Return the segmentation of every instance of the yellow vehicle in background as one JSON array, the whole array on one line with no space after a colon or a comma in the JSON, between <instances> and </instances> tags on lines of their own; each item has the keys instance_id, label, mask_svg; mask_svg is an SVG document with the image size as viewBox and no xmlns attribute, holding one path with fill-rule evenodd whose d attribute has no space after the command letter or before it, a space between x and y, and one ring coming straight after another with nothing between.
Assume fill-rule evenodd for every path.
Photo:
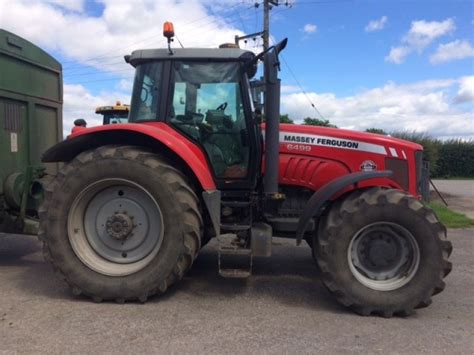
<instances>
[{"instance_id":1,"label":"yellow vehicle in background","mask_svg":"<svg viewBox=\"0 0 474 355\"><path fill-rule=\"evenodd\" d=\"M123 104L118 100L114 106L103 106L97 107L95 113L103 115L103 125L109 124L126 123L128 122L128 118L129 110L130 106Z\"/></svg>"}]
</instances>

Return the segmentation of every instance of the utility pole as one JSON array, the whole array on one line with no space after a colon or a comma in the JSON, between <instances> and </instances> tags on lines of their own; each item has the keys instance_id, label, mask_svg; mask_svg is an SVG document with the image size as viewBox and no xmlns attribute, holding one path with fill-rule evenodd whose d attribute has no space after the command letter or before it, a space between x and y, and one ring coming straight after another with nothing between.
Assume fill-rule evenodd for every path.
<instances>
[{"instance_id":1,"label":"utility pole","mask_svg":"<svg viewBox=\"0 0 474 355\"><path fill-rule=\"evenodd\" d=\"M247 35L241 36L235 35L235 43L238 47L240 41L243 40L247 43L247 39L252 38L255 40L256 36L260 36L263 40L263 49L264 51L268 49L270 45L269 43L270 33L270 15L269 13L273 5L274 6L279 6L279 0L263 0L263 31L254 33ZM264 72L264 76L259 79L261 80L254 80L251 82L252 96L254 100L255 107L258 108L263 109L263 106L261 98L265 91L265 83L266 81ZM255 8L258 8L260 5L258 1L255 1ZM288 1L284 4L289 7Z\"/></svg>"},{"instance_id":2,"label":"utility pole","mask_svg":"<svg viewBox=\"0 0 474 355\"><path fill-rule=\"evenodd\" d=\"M272 6L279 6L279 1L277 0L264 0L263 5L264 5L263 12L263 37L263 49L266 50L269 48L270 24L270 18L269 13L271 9Z\"/></svg>"},{"instance_id":3,"label":"utility pole","mask_svg":"<svg viewBox=\"0 0 474 355\"><path fill-rule=\"evenodd\" d=\"M269 48L269 13L270 7L269 0L264 0L263 19L263 49L266 50Z\"/></svg>"}]
</instances>

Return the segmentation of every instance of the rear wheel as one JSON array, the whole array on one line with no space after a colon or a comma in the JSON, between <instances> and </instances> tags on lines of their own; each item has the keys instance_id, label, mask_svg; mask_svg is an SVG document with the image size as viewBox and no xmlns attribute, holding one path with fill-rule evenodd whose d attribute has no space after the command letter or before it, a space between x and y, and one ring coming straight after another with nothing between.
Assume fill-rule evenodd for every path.
<instances>
[{"instance_id":1,"label":"rear wheel","mask_svg":"<svg viewBox=\"0 0 474 355\"><path fill-rule=\"evenodd\" d=\"M315 241L317 245L315 256L322 273L323 282L342 304L351 308L361 315L379 314L388 318L395 314L406 315L412 313L415 308L426 306L431 303L431 296L440 292L446 287L442 279L451 271L451 263L447 261L452 249L450 242L446 240L446 229L439 222L433 212L411 196L396 190L374 188L360 192L355 192L344 199L335 203L323 219L319 234Z\"/></svg>"},{"instance_id":2,"label":"rear wheel","mask_svg":"<svg viewBox=\"0 0 474 355\"><path fill-rule=\"evenodd\" d=\"M191 265L200 247L202 224L197 197L181 173L155 155L133 147L119 147L107 146L81 154L62 168L54 182L47 186L44 204L40 210L41 226L39 238L43 240L45 258L50 261L61 276L71 287L75 294L84 294L96 300L115 300L119 302L130 300L144 301L151 295L164 292L170 285L179 280Z\"/></svg>"}]
</instances>

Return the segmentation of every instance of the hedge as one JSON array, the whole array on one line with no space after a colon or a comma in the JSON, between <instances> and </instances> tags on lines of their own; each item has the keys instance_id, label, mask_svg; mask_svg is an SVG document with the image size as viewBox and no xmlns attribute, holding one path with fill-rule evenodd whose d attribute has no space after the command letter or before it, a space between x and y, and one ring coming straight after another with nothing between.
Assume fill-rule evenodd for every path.
<instances>
[{"instance_id":1,"label":"hedge","mask_svg":"<svg viewBox=\"0 0 474 355\"><path fill-rule=\"evenodd\" d=\"M434 176L447 178L452 177L474 177L474 140L466 141L458 140L452 139L454 140L443 141L439 146L438 151L439 157L437 161L437 168Z\"/></svg>"},{"instance_id":2,"label":"hedge","mask_svg":"<svg viewBox=\"0 0 474 355\"><path fill-rule=\"evenodd\" d=\"M402 139L418 143L424 147L424 157L430 164L430 171L431 177L447 178L458 177L463 177L474 178L474 140L468 140L454 139L443 141L431 137L425 133L409 132L392 132L391 135Z\"/></svg>"}]
</instances>

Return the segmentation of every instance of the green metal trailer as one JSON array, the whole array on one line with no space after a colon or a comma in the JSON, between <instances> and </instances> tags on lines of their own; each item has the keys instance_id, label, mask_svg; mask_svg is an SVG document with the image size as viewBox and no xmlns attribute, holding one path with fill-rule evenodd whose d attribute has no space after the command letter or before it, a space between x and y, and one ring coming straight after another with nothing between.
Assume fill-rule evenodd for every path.
<instances>
[{"instance_id":1,"label":"green metal trailer","mask_svg":"<svg viewBox=\"0 0 474 355\"><path fill-rule=\"evenodd\" d=\"M44 151L62 139L62 106L63 102L62 81L62 67L60 63L40 48L20 37L4 30L0 29L0 232L35 233L37 228L37 210L42 197L43 185L47 182L49 177L57 172L57 164L41 164L41 156Z\"/></svg>"}]
</instances>

